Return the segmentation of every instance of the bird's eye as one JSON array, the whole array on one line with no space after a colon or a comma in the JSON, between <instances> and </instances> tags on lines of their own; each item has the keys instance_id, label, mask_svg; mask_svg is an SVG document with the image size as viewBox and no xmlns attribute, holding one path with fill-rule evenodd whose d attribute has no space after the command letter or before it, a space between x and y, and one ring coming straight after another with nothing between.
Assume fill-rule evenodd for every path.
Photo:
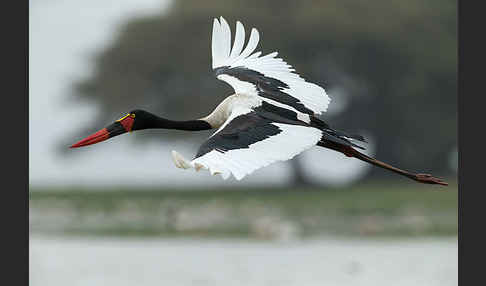
<instances>
[{"instance_id":1,"label":"bird's eye","mask_svg":"<svg viewBox=\"0 0 486 286\"><path fill-rule=\"evenodd\" d=\"M131 118L135 118L135 113L134 115L133 113L129 115Z\"/></svg>"}]
</instances>

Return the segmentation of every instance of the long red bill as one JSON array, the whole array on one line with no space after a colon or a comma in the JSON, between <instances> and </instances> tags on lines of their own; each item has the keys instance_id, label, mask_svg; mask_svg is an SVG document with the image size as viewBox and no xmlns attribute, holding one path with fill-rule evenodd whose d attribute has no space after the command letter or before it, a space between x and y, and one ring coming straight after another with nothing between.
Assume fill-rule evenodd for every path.
<instances>
[{"instance_id":1,"label":"long red bill","mask_svg":"<svg viewBox=\"0 0 486 286\"><path fill-rule=\"evenodd\" d=\"M104 128L80 141L69 147L72 148L76 148L98 143L107 139L110 138L110 134L107 129L108 128Z\"/></svg>"}]
</instances>

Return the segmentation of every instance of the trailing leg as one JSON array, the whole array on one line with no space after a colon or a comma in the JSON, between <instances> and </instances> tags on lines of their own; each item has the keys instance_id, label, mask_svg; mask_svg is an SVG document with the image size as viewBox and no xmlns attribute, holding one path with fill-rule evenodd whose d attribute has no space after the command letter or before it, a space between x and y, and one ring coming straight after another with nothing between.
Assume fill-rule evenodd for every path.
<instances>
[{"instance_id":1,"label":"trailing leg","mask_svg":"<svg viewBox=\"0 0 486 286\"><path fill-rule=\"evenodd\" d=\"M353 157L376 166L386 169L409 178L421 183L432 184L438 184L446 186L449 184L440 179L433 176L429 174L420 174L422 173L415 174L392 166L383 162L370 157L356 150L350 146L345 145L329 141L325 141L323 140L316 145L331 149L342 153L349 157Z\"/></svg>"}]
</instances>

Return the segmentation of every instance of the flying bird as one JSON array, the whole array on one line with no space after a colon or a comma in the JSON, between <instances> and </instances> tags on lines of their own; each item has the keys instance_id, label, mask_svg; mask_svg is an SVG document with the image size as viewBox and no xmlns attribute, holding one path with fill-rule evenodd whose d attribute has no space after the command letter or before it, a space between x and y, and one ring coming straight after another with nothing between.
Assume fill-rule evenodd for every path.
<instances>
[{"instance_id":1,"label":"flying bird","mask_svg":"<svg viewBox=\"0 0 486 286\"><path fill-rule=\"evenodd\" d=\"M212 175L219 174L225 179L233 175L238 181L258 169L275 162L288 160L300 153L315 146L327 148L391 171L422 183L448 185L444 181L428 174L417 174L399 169L370 157L355 149L365 149L359 144L367 142L362 136L349 134L334 129L317 117L328 109L330 98L323 88L313 83L308 82L296 73L294 69L282 59L277 57L278 53L274 52L261 56L261 52L254 52L259 42L259 33L256 28L251 29L248 42L245 46L245 30L243 24L237 20L233 44L232 46L230 25L221 17L213 21L212 38L212 68L216 77L230 85L235 93L227 97L206 117L194 120L182 121L175 121L163 118L143 110L133 110L112 124L71 146L75 148L97 143L127 132L152 128L194 131L217 129L201 146L193 160L188 160L174 150L171 155L176 166L183 169L208 170Z\"/></svg>"}]
</instances>

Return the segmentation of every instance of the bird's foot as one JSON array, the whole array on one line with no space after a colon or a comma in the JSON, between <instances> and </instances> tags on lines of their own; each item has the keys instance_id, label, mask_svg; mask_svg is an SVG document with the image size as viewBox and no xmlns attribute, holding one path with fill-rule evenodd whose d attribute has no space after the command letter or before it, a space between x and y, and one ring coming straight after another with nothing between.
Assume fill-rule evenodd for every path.
<instances>
[{"instance_id":1,"label":"bird's foot","mask_svg":"<svg viewBox=\"0 0 486 286\"><path fill-rule=\"evenodd\" d=\"M427 184L438 184L446 186L448 185L448 183L441 180L441 179L431 176L433 175L427 174L416 174L414 179L419 182Z\"/></svg>"}]
</instances>

